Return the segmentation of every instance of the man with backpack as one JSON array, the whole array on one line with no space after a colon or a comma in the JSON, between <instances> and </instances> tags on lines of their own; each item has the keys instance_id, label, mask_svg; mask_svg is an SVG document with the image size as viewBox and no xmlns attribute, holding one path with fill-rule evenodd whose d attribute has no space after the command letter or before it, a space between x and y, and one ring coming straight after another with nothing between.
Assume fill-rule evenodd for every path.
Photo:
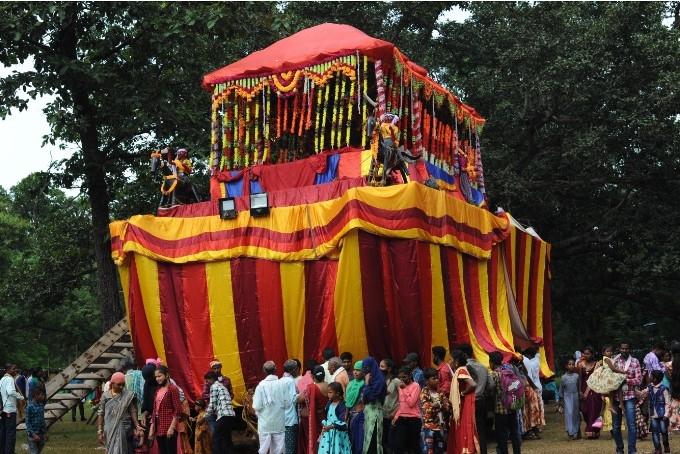
<instances>
[{"instance_id":1,"label":"man with backpack","mask_svg":"<svg viewBox=\"0 0 680 454\"><path fill-rule=\"evenodd\" d=\"M517 418L517 412L524 404L524 384L510 365L503 363L503 356L499 351L489 353L489 362L491 370L491 376L495 385L495 429L497 444L497 454L508 454L507 442L510 438L514 454L520 454L522 441Z\"/></svg>"}]
</instances>

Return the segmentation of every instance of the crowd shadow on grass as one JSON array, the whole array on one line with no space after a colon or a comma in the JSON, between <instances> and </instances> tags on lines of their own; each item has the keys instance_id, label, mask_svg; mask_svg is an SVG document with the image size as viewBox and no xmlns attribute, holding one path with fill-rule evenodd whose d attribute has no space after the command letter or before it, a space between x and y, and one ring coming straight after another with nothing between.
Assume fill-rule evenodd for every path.
<instances>
[{"instance_id":1,"label":"crowd shadow on grass","mask_svg":"<svg viewBox=\"0 0 680 454\"><path fill-rule=\"evenodd\" d=\"M542 454L546 453L565 454L610 454L615 451L614 444L609 433L604 433L599 440L586 440L568 441L564 429L564 425L561 415L556 412L554 402L545 405L547 424L542 433L542 440L525 441L522 446L522 454ZM52 427L49 433L50 438L44 451L45 454L104 453L104 449L97 445L95 426L86 424L82 422L71 422L69 414L65 419ZM235 452L239 453L248 454L257 452L257 445L255 441L246 439L239 433L234 434ZM638 454L652 454L654 450L650 439L638 442ZM26 444L25 433L18 433L16 454L27 453L23 446ZM671 444L672 452L680 453L680 435L671 436ZM495 453L495 444L491 442L488 452L491 454Z\"/></svg>"}]
</instances>

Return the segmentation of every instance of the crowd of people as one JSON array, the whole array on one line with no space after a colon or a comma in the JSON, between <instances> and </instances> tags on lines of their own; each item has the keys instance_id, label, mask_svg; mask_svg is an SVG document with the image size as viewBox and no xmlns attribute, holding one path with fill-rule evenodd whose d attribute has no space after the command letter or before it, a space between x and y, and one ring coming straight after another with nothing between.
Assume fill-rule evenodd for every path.
<instances>
[{"instance_id":1,"label":"crowd of people","mask_svg":"<svg viewBox=\"0 0 680 454\"><path fill-rule=\"evenodd\" d=\"M631 355L630 344L603 347L601 359L597 359L595 350L589 346L564 361L564 373L557 381L540 377L540 355L534 347L514 355L497 352L488 353L488 367L474 358L470 345L458 345L450 352L440 345L432 348L433 368L420 364L418 353L408 353L398 368L393 360L368 357L356 361L349 351L338 356L330 347L323 352L323 362L308 361L304 366L296 359L285 360L280 377L277 364L269 360L262 365L263 377L243 404L256 415L260 454L365 454L370 453L487 454L487 439L494 438L497 454L520 454L523 441L540 438L545 421L544 395L553 395L563 416L568 439L598 439L602 431L610 431L618 454L625 453L622 426L626 425L628 454L637 453L637 441L651 435L656 454L670 452L668 432L680 430L680 341L670 346L656 345L640 362ZM97 402L97 438L109 454L218 454L235 452L231 433L237 425L231 380L222 374L221 362L213 360L204 376L203 393L190 410L188 398L159 359L149 359L140 370L124 363L104 386ZM0 421L0 454L15 453L17 421L25 420L29 454L39 454L48 440L44 417L46 375L37 369L25 374L9 363L0 382L2 417Z\"/></svg>"},{"instance_id":2,"label":"crowd of people","mask_svg":"<svg viewBox=\"0 0 680 454\"><path fill-rule=\"evenodd\" d=\"M566 432L570 439L581 439L581 417L585 425L584 435L586 439L597 439L602 431L610 432L614 441L617 454L623 454L625 450L622 429L624 419L629 454L637 453L637 441L646 439L651 434L655 454L670 453L668 432L680 430L680 342L672 342L670 350L663 344L658 344L645 355L642 363L631 354L631 346L627 343L621 343L616 354L613 346L605 346L602 350L602 358L597 361L593 347L587 347L576 353L575 357L566 359L564 366L566 371L561 378L559 389L560 409L564 415Z\"/></svg>"}]
</instances>

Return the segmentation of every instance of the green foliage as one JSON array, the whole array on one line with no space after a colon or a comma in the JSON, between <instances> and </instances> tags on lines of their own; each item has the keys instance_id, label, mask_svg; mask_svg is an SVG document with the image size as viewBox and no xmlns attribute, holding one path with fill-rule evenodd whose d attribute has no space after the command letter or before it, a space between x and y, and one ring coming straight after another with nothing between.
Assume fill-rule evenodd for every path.
<instances>
[{"instance_id":1,"label":"green foliage","mask_svg":"<svg viewBox=\"0 0 680 454\"><path fill-rule=\"evenodd\" d=\"M3 302L3 309L0 313L0 335L4 340L0 346L0 358L15 361L23 365L64 366L76 356L78 346L82 350L98 337L99 309L95 296L94 265L89 225L89 210L83 197L70 198L54 187L48 174L36 173L27 177L13 188L10 194L3 193L0 220L11 219L14 230L5 232L1 255L7 266L0 268L0 298Z\"/></svg>"},{"instance_id":2,"label":"green foliage","mask_svg":"<svg viewBox=\"0 0 680 454\"><path fill-rule=\"evenodd\" d=\"M638 344L649 344L653 338L672 337L680 317L678 269L680 250L676 194L680 188L680 90L680 52L679 31L661 23L668 6L662 3L470 3L471 18L463 24L448 23L438 41L449 85L459 87L468 101L489 119L483 135L485 166L491 200L535 228L554 245L553 297L558 346L569 352L586 342L598 344L626 337ZM658 323L653 330L642 326L649 322Z\"/></svg>"}]
</instances>

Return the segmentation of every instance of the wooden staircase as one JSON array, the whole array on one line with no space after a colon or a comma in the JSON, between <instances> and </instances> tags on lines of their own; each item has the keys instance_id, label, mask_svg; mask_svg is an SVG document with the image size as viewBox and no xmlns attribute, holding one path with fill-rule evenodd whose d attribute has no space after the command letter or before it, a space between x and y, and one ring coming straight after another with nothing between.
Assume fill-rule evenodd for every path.
<instances>
[{"instance_id":1,"label":"wooden staircase","mask_svg":"<svg viewBox=\"0 0 680 454\"><path fill-rule=\"evenodd\" d=\"M92 391L110 379L111 375L119 369L123 360L134 360L133 349L126 318L119 322L67 367L49 380L46 384L46 391L47 399L45 407L45 421L48 428L67 413ZM17 430L24 430L26 424L22 423L17 426ZM83 383L74 384L69 382L75 379L81 380Z\"/></svg>"}]
</instances>

